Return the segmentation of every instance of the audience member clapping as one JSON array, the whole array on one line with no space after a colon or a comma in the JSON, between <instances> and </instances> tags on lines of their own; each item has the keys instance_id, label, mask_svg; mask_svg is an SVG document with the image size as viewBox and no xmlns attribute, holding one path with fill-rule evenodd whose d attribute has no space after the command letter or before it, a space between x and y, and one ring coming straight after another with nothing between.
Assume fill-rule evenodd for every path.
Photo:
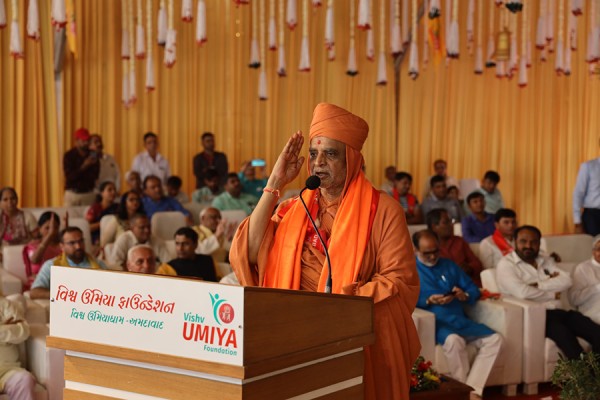
<instances>
[{"instance_id":1,"label":"audience member clapping","mask_svg":"<svg viewBox=\"0 0 600 400\"><path fill-rule=\"evenodd\" d=\"M127 192L122 196L115 215L107 217L108 219L100 231L100 244L102 248L107 244L112 243L122 234L129 229L129 221L135 214L146 214L139 194L135 191L132 190Z\"/></svg>"},{"instance_id":2,"label":"audience member clapping","mask_svg":"<svg viewBox=\"0 0 600 400\"><path fill-rule=\"evenodd\" d=\"M100 237L100 221L103 216L116 214L118 210L119 206L115 201L117 195L116 191L116 187L114 183L110 181L105 181L100 186L100 193L97 197L95 203L90 206L86 214L86 220L89 222L92 239L93 244L98 244Z\"/></svg>"},{"instance_id":3,"label":"audience member clapping","mask_svg":"<svg viewBox=\"0 0 600 400\"><path fill-rule=\"evenodd\" d=\"M199 254L211 255L215 263L220 262L225 262L227 258L227 253L231 243L235 231L233 224L229 223L223 219L219 210L213 207L209 207L201 211L200 216L200 225L193 228L198 234L198 245L195 252Z\"/></svg>"},{"instance_id":4,"label":"audience member clapping","mask_svg":"<svg viewBox=\"0 0 600 400\"><path fill-rule=\"evenodd\" d=\"M28 282L23 290L28 290L41 268L44 262L54 258L61 254L60 239L59 234L60 218L55 212L47 211L40 216L38 223L39 233L39 237L29 242L23 249L23 259Z\"/></svg>"}]
</instances>

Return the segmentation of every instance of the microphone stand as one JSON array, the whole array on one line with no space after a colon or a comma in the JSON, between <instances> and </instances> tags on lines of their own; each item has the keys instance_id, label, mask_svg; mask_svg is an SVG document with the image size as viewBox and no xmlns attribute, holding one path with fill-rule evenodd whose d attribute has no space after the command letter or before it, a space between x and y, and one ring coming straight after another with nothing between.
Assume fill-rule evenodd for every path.
<instances>
[{"instance_id":1,"label":"microphone stand","mask_svg":"<svg viewBox=\"0 0 600 400\"><path fill-rule=\"evenodd\" d=\"M327 262L328 266L328 275L325 288L325 293L332 293L332 275L331 262L329 254L328 249L317 227L315 222L310 213L305 202L302 197L302 193L309 188L309 184L306 187L302 189L299 195L302 204L310 221L311 221L313 227L324 249ZM318 186L314 188L310 188L312 190L318 189Z\"/></svg>"}]
</instances>

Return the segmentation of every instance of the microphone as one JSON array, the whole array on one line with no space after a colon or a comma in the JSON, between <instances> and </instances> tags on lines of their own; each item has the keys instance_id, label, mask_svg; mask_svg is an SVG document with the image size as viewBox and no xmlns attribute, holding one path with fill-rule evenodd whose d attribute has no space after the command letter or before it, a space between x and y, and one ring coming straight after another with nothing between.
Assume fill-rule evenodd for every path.
<instances>
[{"instance_id":1,"label":"microphone","mask_svg":"<svg viewBox=\"0 0 600 400\"><path fill-rule=\"evenodd\" d=\"M302 204L308 217L311 222L314 229L324 249L328 266L328 275L325 289L325 293L332 293L332 275L331 262L327 246L322 237L317 227L315 222L310 213L302 197L302 193L307 189L312 190L316 190L320 186L321 182L320 178L315 175L311 175L306 181L306 186L301 191L299 196Z\"/></svg>"}]
</instances>

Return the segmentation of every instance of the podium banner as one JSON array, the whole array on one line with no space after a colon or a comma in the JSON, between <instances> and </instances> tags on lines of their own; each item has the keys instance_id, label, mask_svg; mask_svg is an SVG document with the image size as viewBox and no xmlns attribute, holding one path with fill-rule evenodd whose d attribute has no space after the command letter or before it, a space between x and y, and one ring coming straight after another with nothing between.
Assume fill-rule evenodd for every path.
<instances>
[{"instance_id":1,"label":"podium banner","mask_svg":"<svg viewBox=\"0 0 600 400\"><path fill-rule=\"evenodd\" d=\"M184 357L198 360L215 362L239 366L243 366L244 320L244 288L178 278L132 273L52 266L51 270L50 313L50 336Z\"/></svg>"}]
</instances>

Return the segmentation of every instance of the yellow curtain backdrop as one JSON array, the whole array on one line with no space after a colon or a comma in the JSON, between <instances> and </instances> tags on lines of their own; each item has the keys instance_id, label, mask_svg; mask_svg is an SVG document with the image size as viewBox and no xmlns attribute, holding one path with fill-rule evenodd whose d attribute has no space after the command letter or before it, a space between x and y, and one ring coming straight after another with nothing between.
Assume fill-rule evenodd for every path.
<instances>
[{"instance_id":1,"label":"yellow curtain backdrop","mask_svg":"<svg viewBox=\"0 0 600 400\"><path fill-rule=\"evenodd\" d=\"M191 24L181 22L181 1L175 1L175 28L177 32L177 62L170 70L163 65L164 49L156 45L156 22L153 27L153 50L156 74L156 91L149 93L144 92L145 62L136 61L137 103L128 110L121 103L122 68L121 63L121 1L76 0L75 7L78 24L77 42L80 58L67 57L63 74L64 90L63 118L66 143L72 143L72 132L82 125L103 136L107 153L115 155L123 172L130 168L133 157L142 150L142 135L149 130L159 134L160 152L170 161L172 173L182 177L185 191L193 191L192 157L201 150L200 137L205 130L216 134L217 148L228 155L231 170L237 171L244 160L263 157L271 167L288 138L295 130L302 130L307 138L312 111L317 103L325 101L340 105L365 118L370 123L371 133L364 150L369 176L378 184L384 166L393 162L395 155L393 141L395 129L394 112L393 61L390 55L387 60L388 86L376 86L377 64L366 61L366 33L356 31L360 74L354 78L345 74L348 54L349 2L335 2L336 60L328 62L324 43L325 7L313 8L309 1L309 29L311 72L298 72L302 34L302 1L298 1L298 25L294 31L285 28L287 77L277 77L277 52L266 51L266 66L269 99L265 101L258 100L258 70L249 68L252 21L251 5L236 7L232 0L206 0L208 40L201 48L195 44L195 21ZM307 175L305 171L293 185L300 188ZM143 0L144 28L146 28L146 0ZM160 1L154 0L154 22ZM267 23L270 1L265 0ZM374 21L378 23L378 8L374 8ZM276 8L287 3L276 0Z\"/></svg>"},{"instance_id":2,"label":"yellow curtain backdrop","mask_svg":"<svg viewBox=\"0 0 600 400\"><path fill-rule=\"evenodd\" d=\"M59 160L53 63L53 30L50 25L49 10L49 2L39 2L41 39L37 42L26 38L26 7L29 2L17 1L21 41L24 51L24 59L16 60L9 55L10 31L10 24L12 12L11 2L5 2L8 24L0 33L0 146L2 150L0 164L0 186L14 186L20 198L20 206L31 206L60 203L61 189L60 177L62 168Z\"/></svg>"},{"instance_id":3,"label":"yellow curtain backdrop","mask_svg":"<svg viewBox=\"0 0 600 400\"><path fill-rule=\"evenodd\" d=\"M499 188L503 194L506 205L516 210L520 224L535 224L546 234L572 231L572 194L580 162L599 156L600 113L596 111L600 104L600 81L598 75L590 76L585 58L589 27L587 14L578 18L577 51L572 53L572 75L557 77L554 67L555 53L550 53L546 62L540 62L540 50L532 49L532 67L528 70L529 84L524 89L518 86L518 72L510 79L497 79L494 68L486 69L480 77L474 74L474 56L468 53L466 39L466 2L460 2L460 59L451 61L447 67L445 59L437 65L431 61L415 82L408 77L407 62L402 66L400 88L397 167L413 172L415 178L414 193L422 193L424 181L433 171L432 164L436 158L447 159L449 174L457 178L481 178L487 169L497 170L501 176ZM484 58L486 53L487 35L488 7L495 7L492 1L477 1L476 4L484 4ZM527 1L525 7L532 7L534 18L530 29L534 44L539 3ZM522 14L518 14L518 42L520 55ZM565 2L565 31L570 8L570 2ZM558 17L555 13L555 44L558 36ZM420 24L419 41L421 45L423 28Z\"/></svg>"}]
</instances>

